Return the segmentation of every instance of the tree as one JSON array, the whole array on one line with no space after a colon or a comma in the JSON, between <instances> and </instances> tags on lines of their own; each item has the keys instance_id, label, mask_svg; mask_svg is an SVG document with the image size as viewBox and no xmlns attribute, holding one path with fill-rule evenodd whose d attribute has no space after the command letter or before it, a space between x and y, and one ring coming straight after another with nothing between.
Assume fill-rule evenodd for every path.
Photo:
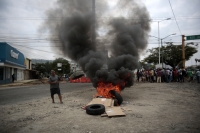
<instances>
[{"instance_id":1,"label":"tree","mask_svg":"<svg viewBox=\"0 0 200 133\"><path fill-rule=\"evenodd\" d=\"M49 76L49 74L52 69L52 62L48 62L44 63L44 64L46 72L46 75Z\"/></svg>"},{"instance_id":2,"label":"tree","mask_svg":"<svg viewBox=\"0 0 200 133\"><path fill-rule=\"evenodd\" d=\"M66 59L62 58L58 58L56 59L52 62L40 63L36 63L35 66L35 71L36 69L39 73L37 74L41 74L42 72L43 76L49 76L51 70L55 70L56 72L56 74L61 75L70 73L70 65L68 61ZM61 71L58 71L57 63L62 63L62 67L61 69L60 67Z\"/></svg>"},{"instance_id":3,"label":"tree","mask_svg":"<svg viewBox=\"0 0 200 133\"><path fill-rule=\"evenodd\" d=\"M45 76L46 76L47 71L44 63L36 63L35 66L35 71L36 69L39 73L38 72L39 75L42 74Z\"/></svg>"},{"instance_id":4,"label":"tree","mask_svg":"<svg viewBox=\"0 0 200 133\"><path fill-rule=\"evenodd\" d=\"M161 64L162 62L162 56L163 58L163 63L167 64L168 65L169 65L174 68L178 66L182 66L182 45L174 45L171 43L165 46L162 46L160 50L161 56L160 55L161 59ZM158 61L159 54L158 49L160 48L156 47L158 48L153 48L148 50L149 53L150 51L150 55L143 60L143 62L154 63L154 64L158 64L159 61ZM185 47L185 59L186 61L190 59L194 54L198 52L199 51L195 48L187 45Z\"/></svg>"}]
</instances>

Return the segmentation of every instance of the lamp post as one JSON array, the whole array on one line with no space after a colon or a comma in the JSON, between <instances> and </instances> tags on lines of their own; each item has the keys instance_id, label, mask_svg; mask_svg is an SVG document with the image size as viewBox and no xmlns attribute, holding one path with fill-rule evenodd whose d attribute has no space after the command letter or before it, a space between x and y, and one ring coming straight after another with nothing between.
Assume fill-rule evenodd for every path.
<instances>
[{"instance_id":1,"label":"lamp post","mask_svg":"<svg viewBox=\"0 0 200 133\"><path fill-rule=\"evenodd\" d=\"M172 18L168 18L164 19L160 21L154 21L152 22L157 22L158 24L158 37L156 38L159 38L158 40L159 48L159 65L160 65L160 34L159 27L159 23L166 20L170 20Z\"/></svg>"},{"instance_id":2,"label":"lamp post","mask_svg":"<svg viewBox=\"0 0 200 133\"><path fill-rule=\"evenodd\" d=\"M171 34L163 38L160 38L153 36L150 35L150 37L154 37L159 39L160 41L161 39L161 48L162 46L162 40L163 40L172 35L176 35L176 33L172 33L174 34ZM163 51L162 53L162 69L163 67ZM159 48L159 57L160 57L160 46ZM159 59L160 59L160 58L159 58Z\"/></svg>"},{"instance_id":3,"label":"lamp post","mask_svg":"<svg viewBox=\"0 0 200 133\"><path fill-rule=\"evenodd\" d=\"M156 21L158 22L158 38L160 38L159 23L166 20L170 20L172 18L168 18L160 21ZM159 42L159 66L160 64L160 40L158 40Z\"/></svg>"},{"instance_id":4,"label":"lamp post","mask_svg":"<svg viewBox=\"0 0 200 133\"><path fill-rule=\"evenodd\" d=\"M159 40L161 40L161 48L162 46L162 40L167 38L168 37L172 35L176 35L176 33L172 33L174 34L171 34ZM163 67L163 50L162 52L162 69Z\"/></svg>"}]
</instances>

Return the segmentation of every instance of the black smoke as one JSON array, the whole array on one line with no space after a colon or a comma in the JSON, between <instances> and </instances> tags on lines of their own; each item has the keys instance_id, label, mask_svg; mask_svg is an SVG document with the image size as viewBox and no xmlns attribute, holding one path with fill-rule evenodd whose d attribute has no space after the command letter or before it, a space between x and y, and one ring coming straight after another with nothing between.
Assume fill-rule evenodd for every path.
<instances>
[{"instance_id":1,"label":"black smoke","mask_svg":"<svg viewBox=\"0 0 200 133\"><path fill-rule=\"evenodd\" d=\"M133 73L128 69L126 69L122 67L117 71L113 69L109 71L105 70L98 70L96 73L95 77L93 79L93 86L96 88L100 82L107 83L111 83L115 86L119 86L122 91L125 87L129 87L133 85Z\"/></svg>"},{"instance_id":2,"label":"black smoke","mask_svg":"<svg viewBox=\"0 0 200 133\"><path fill-rule=\"evenodd\" d=\"M93 18L92 9L92 0L57 0L57 8L47 11L48 18L45 24L46 29L48 29L52 36L57 36L59 40L59 45L63 47L54 50L61 52L66 56L79 64L88 77L92 80L94 87L97 87L99 82L111 83L114 85L119 85L121 89L133 85L133 75L132 71L138 67L139 53L144 50L147 46L147 35L149 31L149 16L146 8L139 5L133 0L124 0L127 2L122 4L123 6L129 8L129 16L138 18L131 21L125 17L121 17L116 19L111 20L108 24L111 28L107 35L110 40L110 45L106 44L100 44L103 46L98 45L98 41L92 42L92 28L94 27L97 29L101 24L101 22L95 22ZM107 2L102 0L103 1L96 0L96 6L102 7L96 11L96 16L100 17L105 13L108 6ZM104 52L108 50L110 53L111 58ZM102 68L103 66L107 66L108 69ZM106 49L99 49L101 48L108 48ZM59 18L57 19L51 19L53 18ZM53 45L56 42L52 42ZM133 7L129 5L133 5L134 9ZM96 35L98 35L96 30Z\"/></svg>"}]
</instances>

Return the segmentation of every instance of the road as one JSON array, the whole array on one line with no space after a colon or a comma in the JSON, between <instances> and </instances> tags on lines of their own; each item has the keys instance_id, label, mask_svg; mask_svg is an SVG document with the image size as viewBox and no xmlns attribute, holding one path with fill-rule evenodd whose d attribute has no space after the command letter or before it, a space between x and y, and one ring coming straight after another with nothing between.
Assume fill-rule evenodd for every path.
<instances>
[{"instance_id":1,"label":"road","mask_svg":"<svg viewBox=\"0 0 200 133\"><path fill-rule=\"evenodd\" d=\"M0 105L7 105L14 104L22 102L25 102L30 100L43 98L46 97L50 97L50 89L49 84L43 84L39 85L23 86L19 86L13 87L0 89ZM91 83L62 83L61 85L60 83L61 93L65 93L75 91L85 90L94 88Z\"/></svg>"}]
</instances>

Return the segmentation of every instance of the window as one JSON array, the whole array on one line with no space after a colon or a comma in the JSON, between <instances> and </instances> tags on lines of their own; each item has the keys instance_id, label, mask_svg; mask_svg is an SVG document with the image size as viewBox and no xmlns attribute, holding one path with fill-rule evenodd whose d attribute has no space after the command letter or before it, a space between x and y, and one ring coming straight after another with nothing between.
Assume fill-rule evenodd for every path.
<instances>
[{"instance_id":1,"label":"window","mask_svg":"<svg viewBox=\"0 0 200 133\"><path fill-rule=\"evenodd\" d=\"M9 79L11 74L10 73L10 68L7 67L6 70L6 79Z\"/></svg>"}]
</instances>

